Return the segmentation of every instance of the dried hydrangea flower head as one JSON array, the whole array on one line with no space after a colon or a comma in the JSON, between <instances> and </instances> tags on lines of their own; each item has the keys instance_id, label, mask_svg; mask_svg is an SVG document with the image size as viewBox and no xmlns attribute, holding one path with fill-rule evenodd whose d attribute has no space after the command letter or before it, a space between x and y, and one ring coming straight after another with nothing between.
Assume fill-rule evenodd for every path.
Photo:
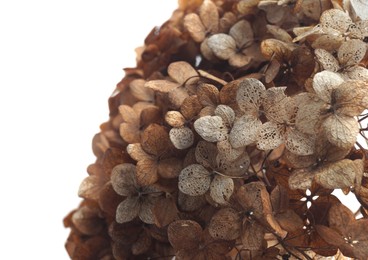
<instances>
[{"instance_id":1,"label":"dried hydrangea flower head","mask_svg":"<svg viewBox=\"0 0 368 260\"><path fill-rule=\"evenodd\" d=\"M101 125L101 131L94 137L92 147L97 161L86 169L89 175L82 181L78 194L84 201L64 219L64 225L72 229L65 245L71 259L172 259L259 259L324 259L328 257L366 259L368 254L368 169L366 145L360 140L365 139L368 98L368 56L367 52L368 22L366 3L361 0L179 0L179 7L165 24L149 33L144 45L137 50L137 67L128 69L109 100L110 119ZM332 192L340 189L346 194L354 194L361 206L355 215Z\"/></svg>"}]
</instances>

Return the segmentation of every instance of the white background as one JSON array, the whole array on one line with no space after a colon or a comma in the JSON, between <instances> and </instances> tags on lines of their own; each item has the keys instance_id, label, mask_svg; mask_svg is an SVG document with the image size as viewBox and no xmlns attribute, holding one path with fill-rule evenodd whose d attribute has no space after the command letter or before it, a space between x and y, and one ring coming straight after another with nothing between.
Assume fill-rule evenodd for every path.
<instances>
[{"instance_id":1,"label":"white background","mask_svg":"<svg viewBox=\"0 0 368 260\"><path fill-rule=\"evenodd\" d=\"M77 196L79 184L87 175L86 167L95 161L90 147L92 138L99 130L99 125L108 119L107 99L123 76L122 68L135 66L135 48L142 45L145 37L155 25L160 25L170 17L171 13L177 6L176 0L43 0L9 0L0 2L0 194L0 226L1 241L0 259L69 259L63 246L69 231L63 228L62 218L80 202Z\"/></svg>"},{"instance_id":2,"label":"white background","mask_svg":"<svg viewBox=\"0 0 368 260\"><path fill-rule=\"evenodd\" d=\"M135 66L135 48L142 45L145 37L155 25L160 25L170 17L171 13L177 6L177 0L29 0L0 0L0 179L0 228L1 240L0 259L69 259L63 247L69 231L63 228L62 220L66 214L79 204L77 193L79 184L87 175L85 168L95 160L91 150L91 141L95 133L99 132L99 125L108 119L108 98L123 75L122 68Z\"/></svg>"}]
</instances>

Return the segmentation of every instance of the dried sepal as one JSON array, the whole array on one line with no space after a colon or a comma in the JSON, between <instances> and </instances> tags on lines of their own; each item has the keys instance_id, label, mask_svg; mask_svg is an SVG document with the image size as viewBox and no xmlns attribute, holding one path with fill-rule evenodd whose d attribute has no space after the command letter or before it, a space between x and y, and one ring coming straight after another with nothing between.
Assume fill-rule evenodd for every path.
<instances>
[{"instance_id":1,"label":"dried sepal","mask_svg":"<svg viewBox=\"0 0 368 260\"><path fill-rule=\"evenodd\" d=\"M364 57L366 53L367 49L366 44L360 40L354 39L351 40L343 43L342 43L337 53L339 62L344 66L346 66L346 67L358 64Z\"/></svg>"},{"instance_id":2,"label":"dried sepal","mask_svg":"<svg viewBox=\"0 0 368 260\"><path fill-rule=\"evenodd\" d=\"M113 170L111 176L111 183L116 193L123 196L128 196L134 193L137 187L138 187L135 174L136 172L136 167L132 164L125 163L123 164L117 165Z\"/></svg>"},{"instance_id":3,"label":"dried sepal","mask_svg":"<svg viewBox=\"0 0 368 260\"><path fill-rule=\"evenodd\" d=\"M218 105L214 111L214 114L217 116L221 117L225 125L229 128L231 128L235 120L235 114L234 110L230 107L226 105Z\"/></svg>"},{"instance_id":4,"label":"dried sepal","mask_svg":"<svg viewBox=\"0 0 368 260\"><path fill-rule=\"evenodd\" d=\"M235 209L231 208L222 208L213 216L209 225L209 232L212 237L216 239L233 240L237 239L240 235L241 227L241 220L240 215Z\"/></svg>"},{"instance_id":5,"label":"dried sepal","mask_svg":"<svg viewBox=\"0 0 368 260\"><path fill-rule=\"evenodd\" d=\"M261 225L254 221L249 221L245 220L243 222L241 234L241 240L243 248L244 248L248 250L257 250L261 248L264 239L265 231L263 227Z\"/></svg>"},{"instance_id":6,"label":"dried sepal","mask_svg":"<svg viewBox=\"0 0 368 260\"><path fill-rule=\"evenodd\" d=\"M165 120L170 126L175 127L183 127L186 121L186 120L182 114L178 111L168 111L165 116Z\"/></svg>"},{"instance_id":7,"label":"dried sepal","mask_svg":"<svg viewBox=\"0 0 368 260\"><path fill-rule=\"evenodd\" d=\"M262 93L266 90L264 85L258 80L253 78L248 78L243 80L239 83L238 88L236 94L236 100L238 105L242 111L255 110L259 110L258 109L261 104L261 97Z\"/></svg>"},{"instance_id":8,"label":"dried sepal","mask_svg":"<svg viewBox=\"0 0 368 260\"><path fill-rule=\"evenodd\" d=\"M324 32L332 34L336 32L346 32L351 24L353 23L349 15L341 10L337 9L329 9L322 13L321 17L320 18L320 23L324 31Z\"/></svg>"},{"instance_id":9,"label":"dried sepal","mask_svg":"<svg viewBox=\"0 0 368 260\"><path fill-rule=\"evenodd\" d=\"M315 91L319 98L328 103L329 103L331 99L331 95L332 91L338 87L338 86L344 82L344 80L339 74L329 71L323 71L316 74L313 79L313 87Z\"/></svg>"},{"instance_id":10,"label":"dried sepal","mask_svg":"<svg viewBox=\"0 0 368 260\"><path fill-rule=\"evenodd\" d=\"M329 52L324 49L316 49L315 52L316 57L318 61L321 65L324 70L333 71L331 72L336 72L340 69L340 65L338 60Z\"/></svg>"},{"instance_id":11,"label":"dried sepal","mask_svg":"<svg viewBox=\"0 0 368 260\"><path fill-rule=\"evenodd\" d=\"M206 106L210 106L215 107L219 102L219 91L214 85L210 84L201 84L198 89L197 94L198 99L201 104L206 107Z\"/></svg>"},{"instance_id":12,"label":"dried sepal","mask_svg":"<svg viewBox=\"0 0 368 260\"><path fill-rule=\"evenodd\" d=\"M185 84L189 84L193 82L194 81L198 80L198 74L196 70L188 63L183 61L177 61L179 62L174 62L169 65L168 68L168 72L169 76L177 82L182 85Z\"/></svg>"},{"instance_id":13,"label":"dried sepal","mask_svg":"<svg viewBox=\"0 0 368 260\"><path fill-rule=\"evenodd\" d=\"M257 141L258 133L260 129L262 126L262 122L257 118L253 116L249 115L243 115L243 116L235 120L233 127L230 132L229 137L230 144L231 144L233 148L237 148L244 147L251 144L255 143Z\"/></svg>"},{"instance_id":14,"label":"dried sepal","mask_svg":"<svg viewBox=\"0 0 368 260\"><path fill-rule=\"evenodd\" d=\"M217 116L205 116L198 119L194 122L194 127L197 133L205 140L209 142L216 142L225 140L227 137L227 132L228 130L221 117Z\"/></svg>"},{"instance_id":15,"label":"dried sepal","mask_svg":"<svg viewBox=\"0 0 368 260\"><path fill-rule=\"evenodd\" d=\"M168 150L169 145L170 141L169 136L165 128L164 127L157 124L150 124L144 131L141 138L141 145L144 151L145 151L149 154L157 156L162 154Z\"/></svg>"},{"instance_id":16,"label":"dried sepal","mask_svg":"<svg viewBox=\"0 0 368 260\"><path fill-rule=\"evenodd\" d=\"M217 34L216 34L208 38L208 45L217 57L223 60L227 60L233 55L234 55L236 48L236 43L234 39L229 35L223 33Z\"/></svg>"},{"instance_id":17,"label":"dried sepal","mask_svg":"<svg viewBox=\"0 0 368 260\"><path fill-rule=\"evenodd\" d=\"M202 232L202 228L197 222L190 220L177 220L169 225L168 230L168 237L169 241L175 250L192 250L197 247L198 240L201 236Z\"/></svg>"},{"instance_id":18,"label":"dried sepal","mask_svg":"<svg viewBox=\"0 0 368 260\"><path fill-rule=\"evenodd\" d=\"M234 189L234 183L232 179L228 177L225 177L220 175L216 175L213 179L210 185L210 195L213 200L217 203L221 205L226 205L228 201L233 193Z\"/></svg>"},{"instance_id":19,"label":"dried sepal","mask_svg":"<svg viewBox=\"0 0 368 260\"><path fill-rule=\"evenodd\" d=\"M299 189L303 190L308 189L312 186L312 184L314 177L314 173L307 168L303 169L298 169L293 171L288 180L289 185L290 189Z\"/></svg>"},{"instance_id":20,"label":"dried sepal","mask_svg":"<svg viewBox=\"0 0 368 260\"><path fill-rule=\"evenodd\" d=\"M119 223L123 223L131 221L139 214L140 208L139 198L134 196L135 197L129 197L127 198L117 206L116 221Z\"/></svg>"},{"instance_id":21,"label":"dried sepal","mask_svg":"<svg viewBox=\"0 0 368 260\"><path fill-rule=\"evenodd\" d=\"M157 92L164 93L168 93L173 90L180 86L177 84L179 83L169 81L167 80L150 80L152 81L148 81L145 83L145 87Z\"/></svg>"},{"instance_id":22,"label":"dried sepal","mask_svg":"<svg viewBox=\"0 0 368 260\"><path fill-rule=\"evenodd\" d=\"M130 90L133 96L139 100L141 101L152 102L154 101L154 91L153 91L150 89L145 87L145 85L146 81L142 79L138 79L134 80L129 84Z\"/></svg>"},{"instance_id":23,"label":"dried sepal","mask_svg":"<svg viewBox=\"0 0 368 260\"><path fill-rule=\"evenodd\" d=\"M217 150L217 146L212 143L204 141L199 141L196 147L195 152L195 156L196 162L197 162L207 168L211 168L215 167L216 163L216 156L218 152Z\"/></svg>"},{"instance_id":24,"label":"dried sepal","mask_svg":"<svg viewBox=\"0 0 368 260\"><path fill-rule=\"evenodd\" d=\"M181 127L179 128L172 128L169 133L169 136L171 141L175 147L175 148L180 149L186 149L193 145L194 139L194 135L191 129L187 127Z\"/></svg>"},{"instance_id":25,"label":"dried sepal","mask_svg":"<svg viewBox=\"0 0 368 260\"><path fill-rule=\"evenodd\" d=\"M265 122L259 129L258 135L257 138L257 147L262 150L270 150L275 148L282 144L284 141L284 131L283 127L273 122Z\"/></svg>"},{"instance_id":26,"label":"dried sepal","mask_svg":"<svg viewBox=\"0 0 368 260\"><path fill-rule=\"evenodd\" d=\"M211 181L211 176L209 172L201 165L197 164L192 164L182 170L179 176L179 181L178 186L180 191L188 195L193 196L197 196L202 195L207 192L210 187Z\"/></svg>"}]
</instances>

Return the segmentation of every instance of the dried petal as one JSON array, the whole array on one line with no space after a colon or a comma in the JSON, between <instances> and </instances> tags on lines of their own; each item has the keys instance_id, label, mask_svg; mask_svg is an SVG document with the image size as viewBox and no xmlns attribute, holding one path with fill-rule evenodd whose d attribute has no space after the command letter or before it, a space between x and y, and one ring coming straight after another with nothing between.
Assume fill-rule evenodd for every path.
<instances>
[{"instance_id":1,"label":"dried petal","mask_svg":"<svg viewBox=\"0 0 368 260\"><path fill-rule=\"evenodd\" d=\"M230 36L226 34L221 33L219 34L215 34L208 38L208 45L217 57L224 60L228 60L236 51L236 43L234 39Z\"/></svg>"},{"instance_id":2,"label":"dried petal","mask_svg":"<svg viewBox=\"0 0 368 260\"><path fill-rule=\"evenodd\" d=\"M165 159L161 159L158 164L158 173L160 176L160 177L169 179L172 178L177 178L183 168L182 163L183 165L182 160L179 159L174 157L172 157Z\"/></svg>"},{"instance_id":3,"label":"dried petal","mask_svg":"<svg viewBox=\"0 0 368 260\"><path fill-rule=\"evenodd\" d=\"M253 116L245 115L242 116L235 121L232 129L229 135L229 140L233 148L237 148L244 147L251 144L255 143L257 140L258 133L262 125L261 121L257 118Z\"/></svg>"},{"instance_id":4,"label":"dried petal","mask_svg":"<svg viewBox=\"0 0 368 260\"><path fill-rule=\"evenodd\" d=\"M287 149L293 153L300 155L310 155L314 153L314 145L315 137L311 135L306 135L299 131L294 129L291 129L287 131L285 143Z\"/></svg>"},{"instance_id":5,"label":"dried petal","mask_svg":"<svg viewBox=\"0 0 368 260\"><path fill-rule=\"evenodd\" d=\"M119 204L116 213L116 221L119 223L123 223L128 222L132 220L136 217L137 217L141 208L140 202L138 197L134 196L135 197L128 197L123 201Z\"/></svg>"},{"instance_id":6,"label":"dried petal","mask_svg":"<svg viewBox=\"0 0 368 260\"><path fill-rule=\"evenodd\" d=\"M216 175L212 181L210 187L210 195L213 200L221 205L225 205L230 198L233 193L234 189L234 183L232 179L227 177L219 176L221 175Z\"/></svg>"},{"instance_id":7,"label":"dried petal","mask_svg":"<svg viewBox=\"0 0 368 260\"><path fill-rule=\"evenodd\" d=\"M340 63L341 64L345 66L350 66L358 64L364 57L366 53L367 48L365 43L360 40L352 39L352 40L344 42L340 47L338 51L338 59Z\"/></svg>"},{"instance_id":8,"label":"dried petal","mask_svg":"<svg viewBox=\"0 0 368 260\"><path fill-rule=\"evenodd\" d=\"M315 52L316 57L318 61L321 65L324 70L332 71L333 72L337 72L340 68L339 61L329 52L323 49L316 49Z\"/></svg>"},{"instance_id":9,"label":"dried petal","mask_svg":"<svg viewBox=\"0 0 368 260\"><path fill-rule=\"evenodd\" d=\"M244 48L250 45L253 41L253 33L252 28L249 22L245 20L241 20L232 26L229 32L229 35L235 40L236 46L240 49Z\"/></svg>"},{"instance_id":10,"label":"dried petal","mask_svg":"<svg viewBox=\"0 0 368 260\"><path fill-rule=\"evenodd\" d=\"M266 90L264 85L258 80L253 78L249 78L242 80L239 84L236 96L236 99L239 106L242 111L253 110L258 110L258 109L261 104L261 94Z\"/></svg>"},{"instance_id":11,"label":"dried petal","mask_svg":"<svg viewBox=\"0 0 368 260\"><path fill-rule=\"evenodd\" d=\"M168 111L165 116L165 120L170 126L175 127L180 127L184 126L185 122L186 121L184 117L180 112L176 111Z\"/></svg>"},{"instance_id":12,"label":"dried petal","mask_svg":"<svg viewBox=\"0 0 368 260\"><path fill-rule=\"evenodd\" d=\"M196 147L195 154L195 158L197 162L205 167L210 168L214 168L216 164L216 160L217 150L216 145L213 144L208 142L203 141L199 141Z\"/></svg>"},{"instance_id":13,"label":"dried petal","mask_svg":"<svg viewBox=\"0 0 368 260\"><path fill-rule=\"evenodd\" d=\"M204 0L199 10L199 14L202 22L206 29L210 32L215 33L218 31L219 19L219 15L217 10L217 6L210 0Z\"/></svg>"},{"instance_id":14,"label":"dried petal","mask_svg":"<svg viewBox=\"0 0 368 260\"><path fill-rule=\"evenodd\" d=\"M264 238L264 236L265 232L262 226L255 222L244 221L242 229L241 239L242 243L244 249L251 250L257 250L261 248Z\"/></svg>"},{"instance_id":15,"label":"dried petal","mask_svg":"<svg viewBox=\"0 0 368 260\"><path fill-rule=\"evenodd\" d=\"M168 149L170 141L169 136L164 127L157 124L150 124L144 131L142 135L141 145L143 149L143 150L152 155L158 156L164 153Z\"/></svg>"},{"instance_id":16,"label":"dried petal","mask_svg":"<svg viewBox=\"0 0 368 260\"><path fill-rule=\"evenodd\" d=\"M231 240L235 240L240 236L241 226L241 221L240 216L237 211L231 208L225 208L221 209L213 216L209 225L209 232L212 237L216 239Z\"/></svg>"},{"instance_id":17,"label":"dried petal","mask_svg":"<svg viewBox=\"0 0 368 260\"><path fill-rule=\"evenodd\" d=\"M156 91L162 93L167 93L175 89L180 86L180 84L166 80L152 80L145 83L145 87L146 87L154 91Z\"/></svg>"},{"instance_id":18,"label":"dried petal","mask_svg":"<svg viewBox=\"0 0 368 260\"><path fill-rule=\"evenodd\" d=\"M143 101L152 102L154 101L154 91L153 91L150 89L145 87L145 85L146 81L142 79L138 79L134 80L129 84L130 90L133 96L139 100Z\"/></svg>"},{"instance_id":19,"label":"dried petal","mask_svg":"<svg viewBox=\"0 0 368 260\"><path fill-rule=\"evenodd\" d=\"M335 30L343 33L347 31L350 25L353 23L349 15L341 10L337 9L330 9L324 12L323 12L320 18L320 23L322 27L326 32L330 32L331 30Z\"/></svg>"},{"instance_id":20,"label":"dried petal","mask_svg":"<svg viewBox=\"0 0 368 260\"><path fill-rule=\"evenodd\" d=\"M191 196L196 196L203 195L210 187L211 180L211 176L209 172L201 165L197 164L192 164L182 170L179 176L179 190L186 194L190 195Z\"/></svg>"},{"instance_id":21,"label":"dried petal","mask_svg":"<svg viewBox=\"0 0 368 260\"><path fill-rule=\"evenodd\" d=\"M179 220L170 224L168 228L168 237L169 241L175 250L192 250L198 247L198 243L200 238L202 234L202 229L200 225L196 222L191 220Z\"/></svg>"},{"instance_id":22,"label":"dried petal","mask_svg":"<svg viewBox=\"0 0 368 260\"><path fill-rule=\"evenodd\" d=\"M138 187L135 174L136 174L136 166L132 164L125 163L123 164L118 165L112 170L111 179L111 183L116 193L123 196L129 196L135 193L136 192L136 188Z\"/></svg>"},{"instance_id":23,"label":"dried petal","mask_svg":"<svg viewBox=\"0 0 368 260\"><path fill-rule=\"evenodd\" d=\"M324 120L322 124L322 129L327 137L328 141L337 146L341 148L351 148L355 144L359 130L359 125L356 119L352 117L333 115L331 115Z\"/></svg>"},{"instance_id":24,"label":"dried petal","mask_svg":"<svg viewBox=\"0 0 368 260\"><path fill-rule=\"evenodd\" d=\"M170 140L177 149L186 149L190 147L193 144L194 140L194 135L191 129L187 127L183 127L179 128L172 128L169 133Z\"/></svg>"},{"instance_id":25,"label":"dried petal","mask_svg":"<svg viewBox=\"0 0 368 260\"><path fill-rule=\"evenodd\" d=\"M145 159L153 159L153 157L149 155L143 150L141 144L139 143L135 143L137 144L129 144L127 147L127 152L130 156L130 157L136 161L139 161Z\"/></svg>"},{"instance_id":26,"label":"dried petal","mask_svg":"<svg viewBox=\"0 0 368 260\"><path fill-rule=\"evenodd\" d=\"M216 116L220 116L227 127L231 128L234 122L235 118L235 114L234 110L230 107L226 105L218 105L215 110L214 113Z\"/></svg>"},{"instance_id":27,"label":"dried petal","mask_svg":"<svg viewBox=\"0 0 368 260\"><path fill-rule=\"evenodd\" d=\"M290 189L301 189L303 190L308 189L312 186L312 182L314 177L314 173L311 172L310 169L306 168L304 169L300 169L294 170L288 180Z\"/></svg>"},{"instance_id":28,"label":"dried petal","mask_svg":"<svg viewBox=\"0 0 368 260\"><path fill-rule=\"evenodd\" d=\"M177 82L181 84L189 83L194 80L198 80L198 74L196 70L188 63L184 61L177 61L179 62L174 62L169 65L168 68L168 72L169 76Z\"/></svg>"},{"instance_id":29,"label":"dried petal","mask_svg":"<svg viewBox=\"0 0 368 260\"><path fill-rule=\"evenodd\" d=\"M158 180L157 166L157 162L156 160L148 159L144 159L137 162L137 170L136 174L137 182L140 186L147 186L156 183Z\"/></svg>"},{"instance_id":30,"label":"dried petal","mask_svg":"<svg viewBox=\"0 0 368 260\"><path fill-rule=\"evenodd\" d=\"M197 94L199 102L204 106L211 106L216 107L219 102L219 91L214 85L210 84L201 84L198 89Z\"/></svg>"},{"instance_id":31,"label":"dried petal","mask_svg":"<svg viewBox=\"0 0 368 260\"><path fill-rule=\"evenodd\" d=\"M257 145L258 149L265 150L270 150L275 148L282 144L284 141L284 137L285 131L282 126L273 122L265 122L259 129L258 135L257 138Z\"/></svg>"},{"instance_id":32,"label":"dried petal","mask_svg":"<svg viewBox=\"0 0 368 260\"><path fill-rule=\"evenodd\" d=\"M341 84L345 81L344 80L339 74L329 71L323 71L316 74L313 79L313 87L315 91L319 98L320 98L327 103L329 103L331 99L331 94L333 89L335 89Z\"/></svg>"},{"instance_id":33,"label":"dried petal","mask_svg":"<svg viewBox=\"0 0 368 260\"><path fill-rule=\"evenodd\" d=\"M216 142L225 140L227 137L227 128L224 123L221 117L217 116L205 116L198 119L194 122L194 127L197 133L205 140L209 142Z\"/></svg>"},{"instance_id":34,"label":"dried petal","mask_svg":"<svg viewBox=\"0 0 368 260\"><path fill-rule=\"evenodd\" d=\"M205 39L206 35L206 29L201 21L200 17L196 14L194 13L190 13L184 17L184 26L189 32L191 36L195 42L201 42Z\"/></svg>"}]
</instances>

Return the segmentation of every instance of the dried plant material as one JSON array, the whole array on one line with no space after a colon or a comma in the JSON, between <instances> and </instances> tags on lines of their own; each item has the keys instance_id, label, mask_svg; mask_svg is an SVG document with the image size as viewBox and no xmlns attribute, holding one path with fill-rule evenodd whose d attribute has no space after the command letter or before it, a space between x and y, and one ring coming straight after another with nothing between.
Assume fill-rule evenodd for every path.
<instances>
[{"instance_id":1,"label":"dried plant material","mask_svg":"<svg viewBox=\"0 0 368 260\"><path fill-rule=\"evenodd\" d=\"M225 140L227 138L227 134L228 130L221 117L217 116L205 116L198 119L194 122L194 127L197 133L205 140L209 142L216 142Z\"/></svg>"},{"instance_id":2,"label":"dried plant material","mask_svg":"<svg viewBox=\"0 0 368 260\"><path fill-rule=\"evenodd\" d=\"M167 22L154 28L147 36L142 47L136 48L137 64L135 68L124 69L125 75L108 100L109 118L100 127L100 131L93 139L92 148L97 160L87 168L88 176L81 183L79 193L83 200L79 206L64 218L64 225L71 230L65 246L71 259L132 259L165 258L209 260L298 258L303 259L347 258L365 259L367 255L368 180L366 174L368 167L365 145L356 135L364 136L367 129L364 120L368 106L368 57L367 53L368 25L364 3L360 0L180 0L178 8ZM341 189L345 194L354 193L358 200L363 218L359 219L332 194L337 189Z\"/></svg>"},{"instance_id":3,"label":"dried plant material","mask_svg":"<svg viewBox=\"0 0 368 260\"><path fill-rule=\"evenodd\" d=\"M241 221L240 214L235 210L231 208L225 208L218 211L213 217L209 225L209 232L212 237L216 239L233 240L237 239L240 235L241 225Z\"/></svg>"},{"instance_id":4,"label":"dried plant material","mask_svg":"<svg viewBox=\"0 0 368 260\"><path fill-rule=\"evenodd\" d=\"M135 172L136 172L136 167L131 164L122 164L117 166L113 169L112 176L112 184L114 189L118 194L127 197L119 205L116 212L116 219L118 223L123 223L131 221L138 216L142 221L146 223L153 224L154 220L152 213L152 208L159 195L159 191L151 187L140 187L137 183Z\"/></svg>"}]
</instances>

